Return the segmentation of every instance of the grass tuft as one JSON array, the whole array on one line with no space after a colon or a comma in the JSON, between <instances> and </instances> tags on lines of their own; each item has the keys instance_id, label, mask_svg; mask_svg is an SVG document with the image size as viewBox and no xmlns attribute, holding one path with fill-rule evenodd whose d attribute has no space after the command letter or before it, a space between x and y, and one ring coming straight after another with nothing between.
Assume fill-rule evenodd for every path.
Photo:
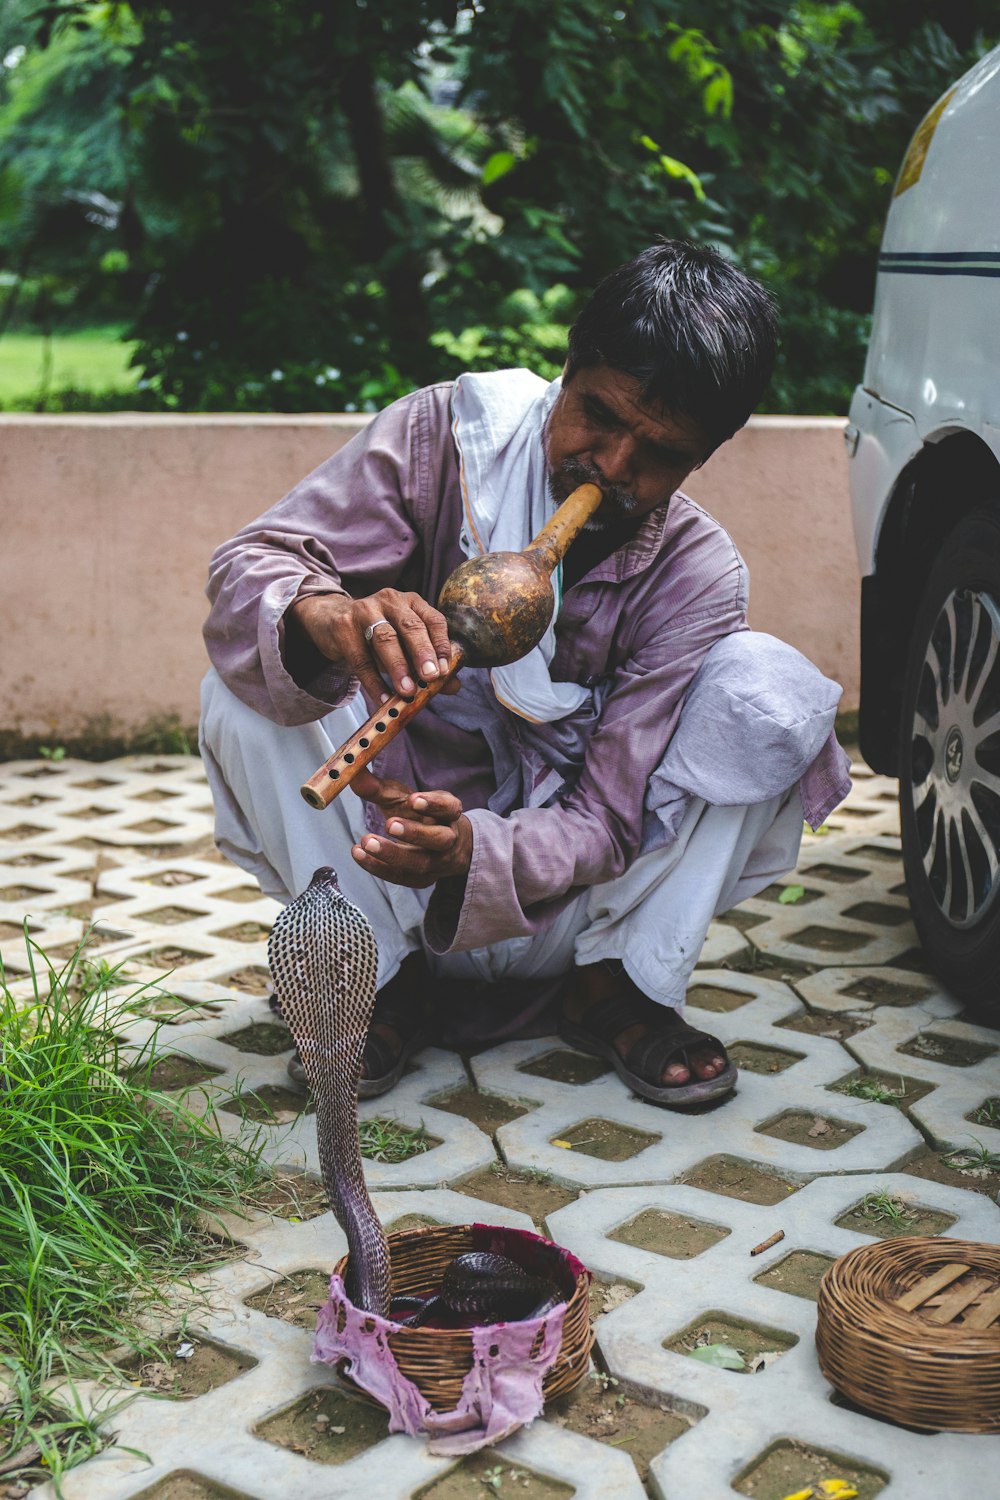
<instances>
[{"instance_id":1,"label":"grass tuft","mask_svg":"<svg viewBox=\"0 0 1000 1500\"><path fill-rule=\"evenodd\" d=\"M379 1162L394 1163L406 1160L429 1149L430 1142L423 1126L415 1129L409 1128L389 1119L372 1119L359 1122L360 1149L362 1157Z\"/></svg>"},{"instance_id":2,"label":"grass tuft","mask_svg":"<svg viewBox=\"0 0 1000 1500\"><path fill-rule=\"evenodd\" d=\"M13 1393L0 1411L0 1438L10 1454L34 1444L50 1478L88 1454L96 1440L83 1414L45 1401L41 1389L54 1378L110 1372L109 1355L117 1344L152 1351L151 1318L166 1312L170 1286L219 1259L225 1252L203 1227L204 1218L234 1208L260 1174L258 1138L232 1142L221 1135L212 1117L201 1117L149 1083L158 1057L158 1025L140 1051L126 1050L118 1030L148 1005L147 984L127 993L119 970L106 964L86 965L82 945L59 969L25 933L30 979L10 980L0 964L0 1372Z\"/></svg>"}]
</instances>

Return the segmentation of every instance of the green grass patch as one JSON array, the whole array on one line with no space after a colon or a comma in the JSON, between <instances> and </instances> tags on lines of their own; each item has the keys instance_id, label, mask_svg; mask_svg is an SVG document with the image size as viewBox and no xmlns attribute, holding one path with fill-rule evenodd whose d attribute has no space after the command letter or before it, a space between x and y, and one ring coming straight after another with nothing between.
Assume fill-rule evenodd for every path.
<instances>
[{"instance_id":1,"label":"green grass patch","mask_svg":"<svg viewBox=\"0 0 1000 1500\"><path fill-rule=\"evenodd\" d=\"M44 1399L51 1378L114 1373L109 1358L117 1344L154 1352L150 1326L171 1316L171 1289L227 1253L204 1227L204 1218L232 1209L260 1177L259 1148L255 1133L234 1142L222 1136L212 1116L202 1117L150 1084L160 1053L157 1027L139 1052L125 1050L118 1029L148 1002L148 984L128 992L116 967L85 964L81 948L59 968L25 934L29 978L9 979L0 963L0 1381L13 1392L0 1410L0 1448L9 1456L26 1449L25 1466L58 1481L60 1471L93 1451L97 1437L82 1413Z\"/></svg>"},{"instance_id":2,"label":"green grass patch","mask_svg":"<svg viewBox=\"0 0 1000 1500\"><path fill-rule=\"evenodd\" d=\"M360 1149L362 1157L379 1162L392 1163L400 1162L427 1151L433 1142L422 1126L414 1129L388 1119L371 1119L359 1122Z\"/></svg>"},{"instance_id":3,"label":"green grass patch","mask_svg":"<svg viewBox=\"0 0 1000 1500\"><path fill-rule=\"evenodd\" d=\"M0 339L0 407L41 405L47 393L70 389L81 392L96 393L132 389L140 373L128 365L136 344L122 341L120 327L109 326L55 334L48 340L41 334L25 332L7 332Z\"/></svg>"}]
</instances>

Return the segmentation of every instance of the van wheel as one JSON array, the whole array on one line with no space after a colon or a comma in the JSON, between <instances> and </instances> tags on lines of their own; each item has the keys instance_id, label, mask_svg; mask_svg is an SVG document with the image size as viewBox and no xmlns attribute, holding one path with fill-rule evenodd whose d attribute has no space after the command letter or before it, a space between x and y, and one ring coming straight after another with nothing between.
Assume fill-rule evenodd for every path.
<instances>
[{"instance_id":1,"label":"van wheel","mask_svg":"<svg viewBox=\"0 0 1000 1500\"><path fill-rule=\"evenodd\" d=\"M900 753L900 811L905 876L916 926L931 965L948 988L987 1021L1000 1026L1000 519L988 510L970 513L947 539L925 587L910 642L904 682Z\"/></svg>"}]
</instances>

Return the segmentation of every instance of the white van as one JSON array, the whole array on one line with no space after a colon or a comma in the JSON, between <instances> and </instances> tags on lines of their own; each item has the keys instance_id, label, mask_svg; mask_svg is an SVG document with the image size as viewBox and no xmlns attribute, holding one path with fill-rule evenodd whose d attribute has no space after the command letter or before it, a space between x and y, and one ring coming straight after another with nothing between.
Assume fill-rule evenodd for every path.
<instances>
[{"instance_id":1,"label":"white van","mask_svg":"<svg viewBox=\"0 0 1000 1500\"><path fill-rule=\"evenodd\" d=\"M934 969L953 992L985 1017L1000 1025L1000 47L986 56L935 104L913 137L894 190L879 261L873 329L863 381L853 396L847 436L855 533L862 575L861 751L873 769L899 778L903 852L908 892L921 939Z\"/></svg>"}]
</instances>

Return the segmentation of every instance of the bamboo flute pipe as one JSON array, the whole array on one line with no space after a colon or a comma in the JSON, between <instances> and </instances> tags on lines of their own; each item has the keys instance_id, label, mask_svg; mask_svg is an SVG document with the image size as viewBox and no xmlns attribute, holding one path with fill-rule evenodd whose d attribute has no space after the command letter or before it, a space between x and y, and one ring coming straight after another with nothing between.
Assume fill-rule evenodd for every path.
<instances>
[{"instance_id":1,"label":"bamboo flute pipe","mask_svg":"<svg viewBox=\"0 0 1000 1500\"><path fill-rule=\"evenodd\" d=\"M541 640L551 620L555 600L550 576L603 498L597 485L586 483L572 492L522 553L498 552L467 560L452 573L441 590L438 605L448 622L450 637L458 645L447 672L428 682L418 679L416 694L392 696L299 788L304 799L315 808L324 809L464 664L489 667L509 664L523 657Z\"/></svg>"}]
</instances>

